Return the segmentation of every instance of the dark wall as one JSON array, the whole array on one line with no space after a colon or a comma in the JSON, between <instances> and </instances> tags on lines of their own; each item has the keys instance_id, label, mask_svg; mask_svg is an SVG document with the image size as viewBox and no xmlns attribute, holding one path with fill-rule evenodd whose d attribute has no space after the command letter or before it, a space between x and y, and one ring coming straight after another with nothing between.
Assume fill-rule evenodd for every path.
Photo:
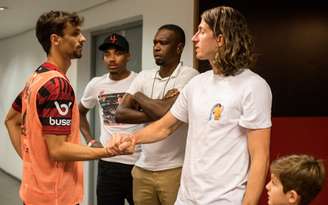
<instances>
[{"instance_id":1,"label":"dark wall","mask_svg":"<svg viewBox=\"0 0 328 205\"><path fill-rule=\"evenodd\" d=\"M209 8L221 5L227 5L236 8L244 14L254 36L258 58L257 66L254 70L267 80L273 93L273 110L271 145L271 160L286 154L294 154L306 153L325 160L326 170L328 170L327 162L328 158L328 49L328 9L325 3L317 0L309 1L245 1L199 0L199 14ZM328 190L327 181L323 190L312 204L319 205L328 205ZM204 71L210 68L209 64L204 60L199 63L200 70ZM267 205L266 191L263 192L260 205Z\"/></svg>"},{"instance_id":2,"label":"dark wall","mask_svg":"<svg viewBox=\"0 0 328 205\"><path fill-rule=\"evenodd\" d=\"M328 116L328 104L328 67L328 62L327 58L328 50L328 10L323 1L314 0L310 2L295 1L287 3L283 1L224 1L199 0L200 14L205 10L220 5L228 5L236 8L243 13L248 21L249 26L254 36L258 57L258 61L255 71L265 78L270 85L273 93L273 116ZM210 67L204 62L200 63L201 71Z\"/></svg>"}]
</instances>

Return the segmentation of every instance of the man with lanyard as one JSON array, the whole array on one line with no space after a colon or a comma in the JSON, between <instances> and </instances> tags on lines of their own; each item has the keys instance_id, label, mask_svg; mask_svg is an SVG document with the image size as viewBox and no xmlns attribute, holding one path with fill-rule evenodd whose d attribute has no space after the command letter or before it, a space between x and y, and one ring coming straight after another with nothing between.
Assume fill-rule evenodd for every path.
<instances>
[{"instance_id":1,"label":"man with lanyard","mask_svg":"<svg viewBox=\"0 0 328 205\"><path fill-rule=\"evenodd\" d=\"M190 79L199 73L195 69L183 65L180 61L181 56L185 43L185 35L183 30L177 25L163 25L158 29L153 42L153 54L157 65L160 66L160 70L148 70L142 71L132 83L116 113L116 119L118 122L131 123L147 123L158 119L164 115L170 108L178 96L179 92ZM176 198L180 182L181 168L183 163L187 130L187 126L183 126L171 135L177 135L177 137L171 137L164 141L157 143L146 145L142 145L142 149L140 157L132 171L133 181L133 191L134 203L137 205L172 205Z\"/></svg>"}]
</instances>

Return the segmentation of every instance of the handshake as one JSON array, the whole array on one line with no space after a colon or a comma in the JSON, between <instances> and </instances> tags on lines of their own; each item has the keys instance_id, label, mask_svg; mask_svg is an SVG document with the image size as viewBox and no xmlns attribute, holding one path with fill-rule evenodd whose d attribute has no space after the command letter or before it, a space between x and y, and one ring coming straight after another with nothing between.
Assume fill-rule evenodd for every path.
<instances>
[{"instance_id":1,"label":"handshake","mask_svg":"<svg viewBox=\"0 0 328 205\"><path fill-rule=\"evenodd\" d=\"M110 156L122 155L133 154L135 150L135 145L136 141L135 136L130 133L114 133L111 138L111 139L108 140L106 148L106 153Z\"/></svg>"}]
</instances>

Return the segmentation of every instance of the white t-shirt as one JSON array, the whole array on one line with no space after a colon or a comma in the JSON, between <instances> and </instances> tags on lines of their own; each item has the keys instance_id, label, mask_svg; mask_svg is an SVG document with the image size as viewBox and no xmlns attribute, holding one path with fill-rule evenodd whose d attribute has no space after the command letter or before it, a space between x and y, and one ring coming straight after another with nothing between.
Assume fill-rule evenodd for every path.
<instances>
[{"instance_id":1,"label":"white t-shirt","mask_svg":"<svg viewBox=\"0 0 328 205\"><path fill-rule=\"evenodd\" d=\"M178 129L169 137L164 140L150 144L142 144L142 151L139 159L136 163L137 166L147 170L156 171L165 170L180 167L182 166L184 157L185 147L187 132L187 125L184 125ZM198 74L198 71L190 67L184 66L180 63L170 77L161 78L157 70L145 70L140 72L127 91L129 94L133 95L138 91L153 99L162 99L168 90L176 87L180 92L185 84L194 76Z\"/></svg>"},{"instance_id":2,"label":"white t-shirt","mask_svg":"<svg viewBox=\"0 0 328 205\"><path fill-rule=\"evenodd\" d=\"M237 205L241 204L245 190L249 165L249 155L247 145L247 129L267 128L271 127L271 110L272 96L269 85L258 75L248 69L244 69L239 75L226 77L213 74L212 70L197 76L190 81L181 92L177 100L169 111L178 119L189 124L185 158L182 172L181 183L175 205L197 205L201 204L212 205Z\"/></svg>"},{"instance_id":3,"label":"white t-shirt","mask_svg":"<svg viewBox=\"0 0 328 205\"><path fill-rule=\"evenodd\" d=\"M115 113L121 99L130 85L137 75L136 73L132 72L127 78L117 81L112 80L109 78L109 74L105 74L102 76L93 78L87 85L85 89L81 100L81 104L87 109L91 109L97 105L99 106L99 114L101 125L101 129L100 142L105 146L113 133L120 132L126 132L133 133L137 129L141 128L142 126L138 124L124 124L115 122ZM134 164L139 157L140 153L140 146L138 146L135 153L132 155L125 155L117 156L109 158L103 158L102 160L127 164Z\"/></svg>"}]
</instances>

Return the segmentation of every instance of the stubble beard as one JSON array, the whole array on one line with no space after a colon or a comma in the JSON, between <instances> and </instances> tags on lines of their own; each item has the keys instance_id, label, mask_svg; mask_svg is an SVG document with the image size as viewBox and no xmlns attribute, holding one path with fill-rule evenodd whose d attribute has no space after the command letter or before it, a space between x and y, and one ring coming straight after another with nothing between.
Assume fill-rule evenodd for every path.
<instances>
[{"instance_id":1,"label":"stubble beard","mask_svg":"<svg viewBox=\"0 0 328 205\"><path fill-rule=\"evenodd\" d=\"M165 61L161 59L156 59L155 61L156 65L161 66L165 65Z\"/></svg>"},{"instance_id":2,"label":"stubble beard","mask_svg":"<svg viewBox=\"0 0 328 205\"><path fill-rule=\"evenodd\" d=\"M72 59L78 59L82 57L82 51L75 51L76 52L73 52L71 60Z\"/></svg>"}]
</instances>

